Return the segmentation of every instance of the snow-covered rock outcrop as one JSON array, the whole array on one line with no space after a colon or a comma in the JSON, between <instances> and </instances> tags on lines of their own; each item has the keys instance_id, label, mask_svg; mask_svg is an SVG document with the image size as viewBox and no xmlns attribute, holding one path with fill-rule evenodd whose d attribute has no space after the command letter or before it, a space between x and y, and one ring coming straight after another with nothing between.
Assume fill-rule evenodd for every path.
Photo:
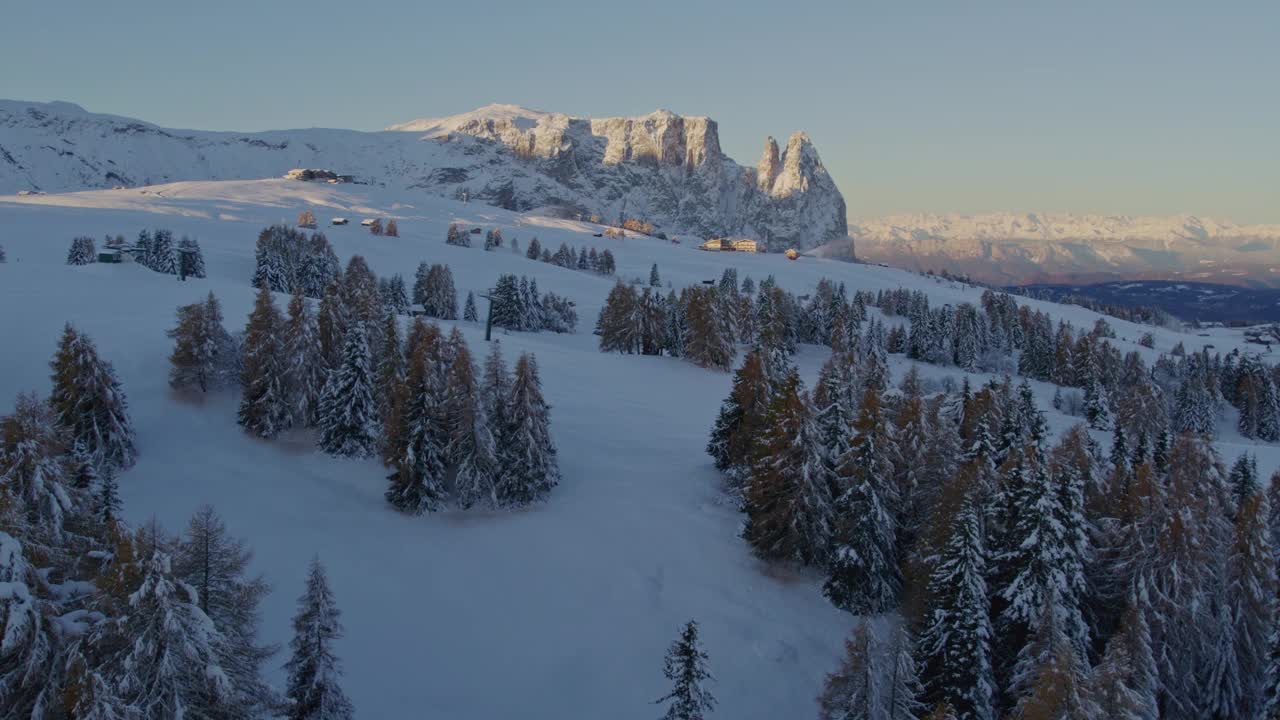
<instances>
[{"instance_id":1,"label":"snow-covered rock outcrop","mask_svg":"<svg viewBox=\"0 0 1280 720\"><path fill-rule=\"evenodd\" d=\"M635 218L668 232L713 236L740 235L764 240L770 249L811 248L847 235L845 202L807 136L796 132L781 153L771 137L760 169L740 166L722 153L716 121L702 117L686 117L662 110L637 118L582 118L497 104L457 116L412 121L375 133L319 129L242 133L172 130L131 119L90 113L72 104L0 101L0 194L32 189L50 192L195 180L243 179L280 176L294 167L326 167L370 183L486 202L511 209L557 208L614 221Z\"/></svg>"}]
</instances>

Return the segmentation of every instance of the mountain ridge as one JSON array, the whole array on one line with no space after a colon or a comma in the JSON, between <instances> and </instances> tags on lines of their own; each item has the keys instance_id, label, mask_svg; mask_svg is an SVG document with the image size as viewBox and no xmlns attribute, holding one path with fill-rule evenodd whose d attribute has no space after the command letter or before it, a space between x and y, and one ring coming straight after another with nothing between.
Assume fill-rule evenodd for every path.
<instances>
[{"instance_id":1,"label":"mountain ridge","mask_svg":"<svg viewBox=\"0 0 1280 720\"><path fill-rule=\"evenodd\" d=\"M524 211L542 207L600 217L607 222L635 219L652 224L656 230L704 237L743 236L762 240L768 249L810 248L847 235L845 201L806 134L796 132L779 158L781 169L762 180L755 168L739 165L720 150L717 122L701 116L682 116L663 110L635 118L578 118L511 105L491 105L460 115L412 121L374 132L318 128L244 133L170 129L131 118L93 113L69 102L38 103L0 100L0 193L28 190L56 192L183 181L279 177L293 167L325 167L370 183L477 201Z\"/></svg>"}]
</instances>

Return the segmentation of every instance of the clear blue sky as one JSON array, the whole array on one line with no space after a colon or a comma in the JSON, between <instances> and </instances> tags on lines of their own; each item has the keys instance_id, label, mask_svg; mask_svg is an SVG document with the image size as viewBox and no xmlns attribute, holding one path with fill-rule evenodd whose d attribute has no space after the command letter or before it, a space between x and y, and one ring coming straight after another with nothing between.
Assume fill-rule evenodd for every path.
<instances>
[{"instance_id":1,"label":"clear blue sky","mask_svg":"<svg viewBox=\"0 0 1280 720\"><path fill-rule=\"evenodd\" d=\"M1280 1L1251 2L861 2L645 0L634 2L486 2L230 0L92 2L7 2L0 54L0 98L74 101L91 110L133 116L171 127L246 130L317 126L375 129L407 119L456 113L495 101L584 115L641 114L660 107L719 120L724 151L747 165L757 162L765 136L808 130L848 201L851 219L905 211L1031 210L1149 214L1188 212L1246 222L1280 222Z\"/></svg>"}]
</instances>

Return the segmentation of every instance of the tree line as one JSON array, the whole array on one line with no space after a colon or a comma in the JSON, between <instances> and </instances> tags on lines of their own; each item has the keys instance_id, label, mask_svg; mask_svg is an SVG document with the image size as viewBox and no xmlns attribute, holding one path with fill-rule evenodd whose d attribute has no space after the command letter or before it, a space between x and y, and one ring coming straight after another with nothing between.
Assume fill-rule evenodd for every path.
<instances>
[{"instance_id":1,"label":"tree line","mask_svg":"<svg viewBox=\"0 0 1280 720\"><path fill-rule=\"evenodd\" d=\"M171 231L158 229L152 233L142 230L131 249L135 262L156 272L184 277L204 278L206 274L203 256L197 240L184 235L175 245ZM76 236L72 241L67 253L66 264L76 266L97 263L98 256L94 239L88 236ZM113 238L108 235L103 244L108 249L123 248L126 244L124 236L120 234Z\"/></svg>"}]
</instances>

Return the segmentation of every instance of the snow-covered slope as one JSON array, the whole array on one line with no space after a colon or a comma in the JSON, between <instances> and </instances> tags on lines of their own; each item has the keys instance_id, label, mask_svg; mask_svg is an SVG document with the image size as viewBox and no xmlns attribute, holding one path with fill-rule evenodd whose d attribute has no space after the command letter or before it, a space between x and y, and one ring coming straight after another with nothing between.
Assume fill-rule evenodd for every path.
<instances>
[{"instance_id":1,"label":"snow-covered slope","mask_svg":"<svg viewBox=\"0 0 1280 720\"><path fill-rule=\"evenodd\" d=\"M853 618L832 608L820 594L821 579L757 561L739 537L740 516L723 498L704 440L732 378L671 358L600 354L590 328L614 280L528 260L522 254L449 246L442 241L449 221L502 230L507 237L612 249L622 278L647 277L652 263L675 288L715 278L729 265L757 281L772 273L786 289L807 294L824 275L870 291L903 286L924 289L937 304L976 301L981 290L886 268L809 258L703 252L647 238L596 239L597 226L445 200L410 190L272 181L185 182L143 189L0 198L0 239L9 260L0 266L0 414L19 392L49 388L48 364L64 321L86 330L121 376L138 432L139 463L119 478L128 519L141 523L153 517L175 532L201 503L213 503L234 532L254 545L255 565L275 587L263 606L265 639L284 642L309 559L317 552L326 563L348 633L338 647L346 669L345 685L362 718L652 719L652 700L664 693L661 656L682 622L694 617L701 623L721 705L715 717L744 720L811 717L824 674L834 669ZM263 224L292 220L304 208L330 215L395 217L402 237L375 237L356 226L324 228L342 260L361 253L378 274L411 274L420 260L450 264L460 294L486 289L503 272L523 273L576 302L581 320L577 335L499 334L507 358L525 350L537 353L565 478L547 504L516 513L442 513L416 518L397 514L384 501L385 471L376 462L328 459L302 433L267 443L248 437L235 425L236 393L227 391L200 398L170 392L166 382L174 308L214 292L223 300L228 326L241 327L252 304L253 243ZM210 278L184 282L131 265L63 265L73 235L134 234L142 227L163 227L201 239ZM1219 446L1228 462L1245 449L1259 453L1259 472L1267 477L1280 459L1275 447L1242 440L1225 421ZM1218 329L1209 337L1154 329L1156 348L1234 347L1240 337ZM1098 316L1081 308L1026 301L1082 328ZM1134 342L1147 328L1112 319L1120 348L1155 355ZM802 345L797 361L809 384L828 353ZM1075 421L1051 411L1052 386L1034 384L1055 433ZM480 325L459 322L474 353L487 352ZM920 366L931 377L960 371ZM906 362L894 355L895 382Z\"/></svg>"},{"instance_id":2,"label":"snow-covered slope","mask_svg":"<svg viewBox=\"0 0 1280 720\"><path fill-rule=\"evenodd\" d=\"M981 215L899 215L861 222L850 227L860 258L912 269L959 272L986 282L1008 284L1136 278L1198 280L1239 284L1280 284L1274 268L1280 265L1280 225L1240 225L1187 215L1164 217L994 213ZM847 254L849 248L838 240L819 251L832 257Z\"/></svg>"},{"instance_id":3,"label":"snow-covered slope","mask_svg":"<svg viewBox=\"0 0 1280 720\"><path fill-rule=\"evenodd\" d=\"M409 122L378 133L318 129L232 133L166 129L137 120L90 113L72 104L0 101L0 193L33 190L52 192L179 181L278 177L295 167L324 167L380 186L481 201L511 209L555 208L571 214L598 214L610 222L634 217L668 233L693 233L703 237L739 235L763 239L773 250L813 247L846 235L845 203L807 136L796 132L779 158L772 138L768 141L775 163L764 173L737 164L721 152L716 123L708 118L684 117L662 110L640 118L585 119L497 104L458 116Z\"/></svg>"}]
</instances>

